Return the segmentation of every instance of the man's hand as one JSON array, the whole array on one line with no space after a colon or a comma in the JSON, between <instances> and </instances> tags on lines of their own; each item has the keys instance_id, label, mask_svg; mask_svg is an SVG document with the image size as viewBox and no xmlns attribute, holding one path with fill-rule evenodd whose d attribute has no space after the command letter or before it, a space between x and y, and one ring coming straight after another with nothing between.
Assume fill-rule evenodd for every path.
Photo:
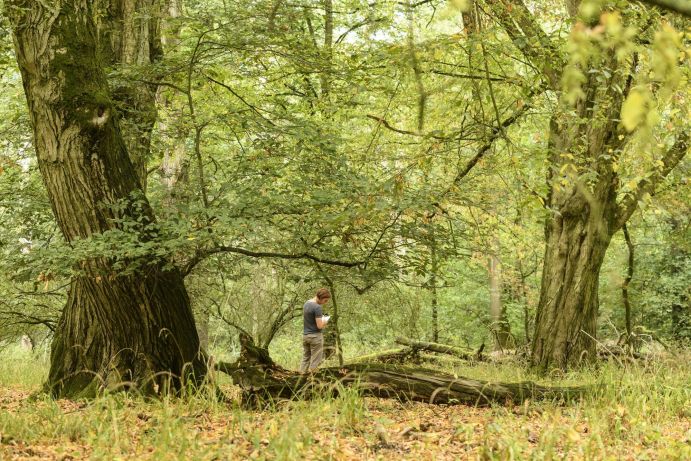
<instances>
[{"instance_id":1,"label":"man's hand","mask_svg":"<svg viewBox=\"0 0 691 461\"><path fill-rule=\"evenodd\" d=\"M316 322L317 328L322 329L324 328L330 319L330 316L326 315L324 315L324 316L316 318Z\"/></svg>"}]
</instances>

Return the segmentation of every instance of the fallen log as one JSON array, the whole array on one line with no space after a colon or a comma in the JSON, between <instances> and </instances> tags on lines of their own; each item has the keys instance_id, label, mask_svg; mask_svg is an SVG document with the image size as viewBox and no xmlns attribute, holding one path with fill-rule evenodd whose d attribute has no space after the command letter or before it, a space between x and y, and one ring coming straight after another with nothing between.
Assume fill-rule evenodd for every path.
<instances>
[{"instance_id":1,"label":"fallen log","mask_svg":"<svg viewBox=\"0 0 691 461\"><path fill-rule=\"evenodd\" d=\"M401 348L386 350L381 352L359 356L353 358L349 360L349 364L358 363L368 363L372 362L389 363L394 363L419 362L420 358L419 351L413 349L408 347Z\"/></svg>"},{"instance_id":2,"label":"fallen log","mask_svg":"<svg viewBox=\"0 0 691 461\"><path fill-rule=\"evenodd\" d=\"M452 355L465 360L478 360L479 355L467 350L464 350L458 347L442 344L430 342L416 341L407 338L399 337L394 341L398 344L411 347L416 350L423 350Z\"/></svg>"},{"instance_id":3,"label":"fallen log","mask_svg":"<svg viewBox=\"0 0 691 461\"><path fill-rule=\"evenodd\" d=\"M245 338L241 339L242 351L237 363L220 362L215 365L216 369L231 376L235 384L241 387L243 403L254 406L279 399L308 399L318 395L336 395L345 387L356 387L362 394L386 398L394 398L405 401L411 400L439 404L463 404L485 406L494 402L501 403L521 402L527 399L543 399L570 400L583 394L589 388L581 387L548 387L529 382L507 383L494 383L457 376L425 368L376 363L356 363L338 367L322 368L313 373L302 374L282 368L273 362L266 351L255 346Z\"/></svg>"}]
</instances>

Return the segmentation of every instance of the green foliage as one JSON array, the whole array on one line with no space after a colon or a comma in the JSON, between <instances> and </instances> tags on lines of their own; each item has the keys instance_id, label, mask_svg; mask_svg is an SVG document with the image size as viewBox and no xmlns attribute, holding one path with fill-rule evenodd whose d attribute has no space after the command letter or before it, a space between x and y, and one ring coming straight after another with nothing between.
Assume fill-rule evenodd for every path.
<instances>
[{"instance_id":1,"label":"green foliage","mask_svg":"<svg viewBox=\"0 0 691 461\"><path fill-rule=\"evenodd\" d=\"M555 185L566 188L581 180L590 185L600 174L584 152L564 152L555 163L547 157L549 119L560 110L555 90L544 91L539 68L519 51L526 43L513 39L484 13L474 33L464 29L465 2L449 2L442 15L433 3L339 1L334 4L332 44L327 44L325 11L319 6L268 1L252 2L187 2L184 17L163 17L164 58L152 65L108 69L113 88L132 78L159 82L158 120L152 136L147 196L159 220L155 223L118 221L119 229L66 245L58 233L32 156L31 131L7 25L0 24L0 284L1 338L14 339L26 333L42 338L50 333L39 320L55 325L70 277L80 274L80 263L90 258L109 258L114 270L102 278L125 276L157 263L185 273L199 320L209 318L211 341L231 351L238 327L253 333L258 340L292 344L299 331L299 306L329 277L341 293L341 330L347 351L389 345L399 333L426 339L431 334L432 245L437 259L436 277L442 340L473 347L490 342L487 257L493 254L501 260L503 283L502 299L514 338L521 344L529 337L539 293L544 219L551 216L545 173L555 171ZM558 52L566 51L569 59L561 78L562 101L572 105L584 99L586 80L593 79L597 92L604 92L615 78L631 75L631 90L617 113L628 138L622 151L597 153L619 176L621 197L634 195L640 182L661 168L661 157L672 141L670 134L683 127L688 114L688 47L675 20L661 21L658 14L637 4L584 1L581 13L586 22L576 25L552 4L538 4L533 11ZM683 240L682 231L659 225L644 240L659 249L638 259L632 290L640 308L636 322L668 339L676 336L671 306L684 305L688 252L674 253L668 235ZM602 277L602 316L621 327L619 287L625 248L615 241ZM228 248L287 256L308 255L324 260L359 264L351 269L303 259L262 258L260 263ZM671 199L668 195L640 200L644 210L635 223L658 219L652 208ZM136 196L124 203L104 203L115 210L138 205ZM608 122L599 115L577 122L595 127ZM668 187L686 183L684 172L669 178ZM500 124L525 107L531 108L505 127ZM675 260L673 271L664 261Z\"/></svg>"}]
</instances>

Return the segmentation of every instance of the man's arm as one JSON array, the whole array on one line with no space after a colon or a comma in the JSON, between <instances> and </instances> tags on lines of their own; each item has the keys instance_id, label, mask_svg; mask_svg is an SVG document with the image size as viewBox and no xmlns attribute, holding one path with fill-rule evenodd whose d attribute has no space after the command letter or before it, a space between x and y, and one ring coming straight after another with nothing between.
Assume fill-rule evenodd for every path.
<instances>
[{"instance_id":1,"label":"man's arm","mask_svg":"<svg viewBox=\"0 0 691 461\"><path fill-rule=\"evenodd\" d=\"M321 305L319 305L319 307L315 309L314 316L315 314L315 321L317 328L321 330L325 327L328 322L328 317L323 316Z\"/></svg>"}]
</instances>

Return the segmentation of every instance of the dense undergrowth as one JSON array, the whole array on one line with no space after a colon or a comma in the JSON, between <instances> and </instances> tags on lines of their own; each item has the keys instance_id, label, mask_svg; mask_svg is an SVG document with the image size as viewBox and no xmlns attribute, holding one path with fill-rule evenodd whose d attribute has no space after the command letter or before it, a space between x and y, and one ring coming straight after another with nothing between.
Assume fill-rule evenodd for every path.
<instances>
[{"instance_id":1,"label":"dense undergrowth","mask_svg":"<svg viewBox=\"0 0 691 461\"><path fill-rule=\"evenodd\" d=\"M246 410L234 403L222 403L204 394L152 401L125 394L107 395L89 402L54 401L37 393L48 369L46 355L6 349L0 355L0 459L240 459L244 458L285 460L314 459L687 459L691 458L691 372L688 353L666 357L642 364L607 363L598 368L540 379L514 363L457 366L453 371L460 375L495 381L537 380L548 384L597 383L600 390L566 407L554 402L528 402L520 406L509 405L484 408L438 406L359 397L355 391L344 389L338 398L327 397L307 402L278 402L263 411ZM221 386L232 396L232 385L220 375Z\"/></svg>"}]
</instances>

